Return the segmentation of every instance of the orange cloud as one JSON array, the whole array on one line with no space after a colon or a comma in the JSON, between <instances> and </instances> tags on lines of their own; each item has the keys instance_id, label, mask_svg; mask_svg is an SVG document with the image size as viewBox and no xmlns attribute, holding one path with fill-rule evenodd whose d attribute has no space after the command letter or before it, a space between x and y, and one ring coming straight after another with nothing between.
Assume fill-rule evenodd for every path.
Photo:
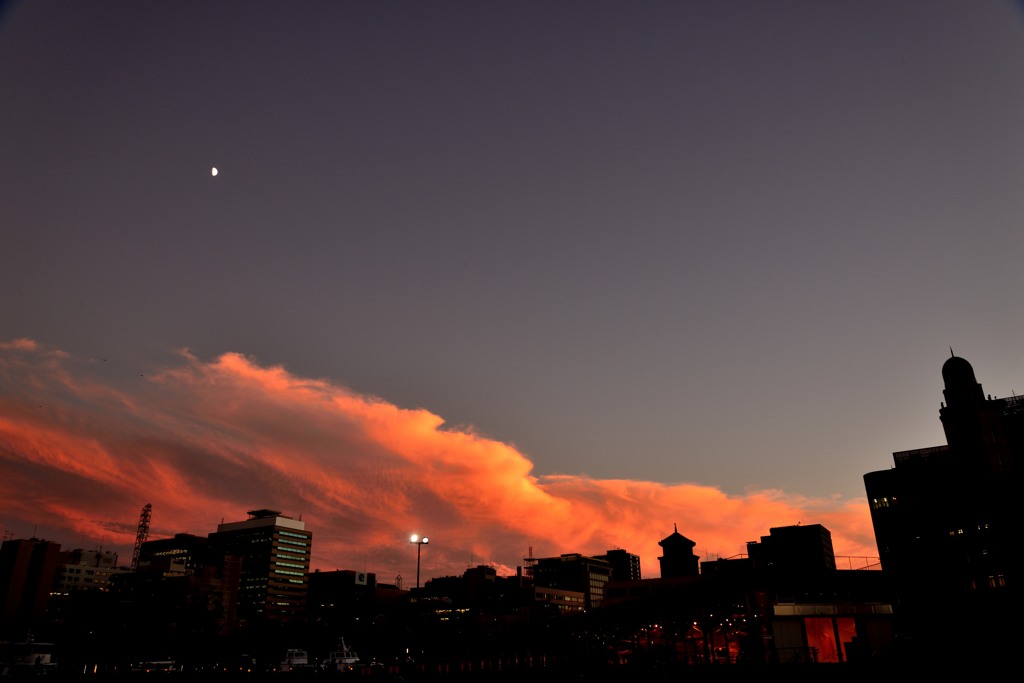
<instances>
[{"instance_id":1,"label":"orange cloud","mask_svg":"<svg viewBox=\"0 0 1024 683\"><path fill-rule=\"evenodd\" d=\"M38 343L33 340L23 338L19 338L6 342L0 342L0 350L36 351L39 347Z\"/></svg>"},{"instance_id":2,"label":"orange cloud","mask_svg":"<svg viewBox=\"0 0 1024 683\"><path fill-rule=\"evenodd\" d=\"M246 510L269 507L303 519L314 534L313 566L320 569L357 568L375 572L385 581L415 572L415 552L407 539L414 531L432 538L422 554L423 577L459 574L469 565L492 564L504 575L513 573L532 549L536 558L571 552L596 555L618 547L640 555L644 576L658 576L659 542L678 524L679 531L696 542L702 557L734 557L774 526L818 522L831 530L837 556L877 555L865 500L815 499L778 491L753 491L733 497L711 486L531 474L534 465L513 447L464 430L446 429L444 419L424 409L406 409L323 380L298 377L280 367L265 367L239 354L226 354L206 363L184 350L169 367L129 380L102 375L102 364L86 363L25 339L0 344L0 376L6 388L0 399L0 523L20 537L40 527L68 548L102 543L130 557L139 510L147 502L153 504L151 539L183 532L207 534L220 522L244 519Z\"/></svg>"}]
</instances>

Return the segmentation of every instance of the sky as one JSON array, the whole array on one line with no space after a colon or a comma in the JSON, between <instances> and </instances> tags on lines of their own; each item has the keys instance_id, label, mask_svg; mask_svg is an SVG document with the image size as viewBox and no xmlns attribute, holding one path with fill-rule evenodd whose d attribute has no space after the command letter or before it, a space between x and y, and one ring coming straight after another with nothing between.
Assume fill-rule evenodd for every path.
<instances>
[{"instance_id":1,"label":"sky","mask_svg":"<svg viewBox=\"0 0 1024 683\"><path fill-rule=\"evenodd\" d=\"M313 532L313 568L371 570L382 580L416 575L415 532L431 538L420 556L424 580L486 563L509 575L528 558L623 549L639 555L644 577L658 577L659 541L679 528L702 558L735 557L777 525L823 524L850 567L877 555L862 475L891 467L894 451L941 445L942 362L952 353L970 360L986 393L1000 397L1024 390L1024 306L1019 272L1024 252L1024 9L1019 2L946 0L585 2L67 1L0 2L0 523L5 538L43 537L69 547L113 549L129 561L143 504L153 504L150 538L207 533L265 507L302 519Z\"/></svg>"}]
</instances>

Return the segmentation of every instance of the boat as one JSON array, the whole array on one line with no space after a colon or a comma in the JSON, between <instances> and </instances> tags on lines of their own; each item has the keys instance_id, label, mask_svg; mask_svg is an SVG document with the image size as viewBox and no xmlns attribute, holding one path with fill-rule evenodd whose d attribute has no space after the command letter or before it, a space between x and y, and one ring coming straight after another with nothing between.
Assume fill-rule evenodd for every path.
<instances>
[{"instance_id":1,"label":"boat","mask_svg":"<svg viewBox=\"0 0 1024 683\"><path fill-rule=\"evenodd\" d=\"M329 672L339 672L350 671L354 667L359 664L360 659L357 653L348 646L343 638L341 638L338 646L322 663L323 670Z\"/></svg>"},{"instance_id":2,"label":"boat","mask_svg":"<svg viewBox=\"0 0 1024 683\"><path fill-rule=\"evenodd\" d=\"M285 658L281 662L278 668L279 672L288 672L308 670L314 668L310 663L307 651L304 649L292 648L286 650Z\"/></svg>"}]
</instances>

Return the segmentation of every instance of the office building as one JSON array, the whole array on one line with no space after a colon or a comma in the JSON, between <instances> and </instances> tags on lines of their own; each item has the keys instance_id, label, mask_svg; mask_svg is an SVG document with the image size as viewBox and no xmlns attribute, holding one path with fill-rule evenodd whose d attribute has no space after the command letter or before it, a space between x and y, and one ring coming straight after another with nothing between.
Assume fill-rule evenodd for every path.
<instances>
[{"instance_id":1,"label":"office building","mask_svg":"<svg viewBox=\"0 0 1024 683\"><path fill-rule=\"evenodd\" d=\"M583 556L577 552L548 558L539 558L533 568L533 582L539 592L544 588L583 593L584 608L589 609L600 605L604 597L604 587L612 578L612 565L604 558Z\"/></svg>"},{"instance_id":2,"label":"office building","mask_svg":"<svg viewBox=\"0 0 1024 683\"><path fill-rule=\"evenodd\" d=\"M201 571L210 562L208 537L184 533L179 533L170 538L145 541L141 544L137 563L138 571L146 573L157 572L164 576L189 576Z\"/></svg>"},{"instance_id":3,"label":"office building","mask_svg":"<svg viewBox=\"0 0 1024 683\"><path fill-rule=\"evenodd\" d=\"M348 570L320 571L316 570L308 575L308 619L319 627L332 626L345 626L354 621L362 620L371 621L375 616L376 605L375 594L377 583L375 573L362 571Z\"/></svg>"},{"instance_id":4,"label":"office building","mask_svg":"<svg viewBox=\"0 0 1024 683\"><path fill-rule=\"evenodd\" d=\"M304 522L283 515L278 510L261 509L249 511L247 520L220 524L216 532L209 535L210 552L216 555L241 558L241 573L238 594L238 619L249 624L270 621L289 621L303 616L306 602L312 538L312 532L305 529Z\"/></svg>"},{"instance_id":5,"label":"office building","mask_svg":"<svg viewBox=\"0 0 1024 683\"><path fill-rule=\"evenodd\" d=\"M109 592L112 577L131 571L127 568L117 567L118 555L111 551L76 549L60 552L53 588L54 593L64 595L77 591L90 591Z\"/></svg>"}]
</instances>

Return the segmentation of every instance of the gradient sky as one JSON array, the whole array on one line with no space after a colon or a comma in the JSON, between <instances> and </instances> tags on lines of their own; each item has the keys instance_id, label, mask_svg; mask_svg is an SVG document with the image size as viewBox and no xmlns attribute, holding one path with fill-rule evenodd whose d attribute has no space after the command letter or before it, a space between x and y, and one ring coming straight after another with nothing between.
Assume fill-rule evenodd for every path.
<instances>
[{"instance_id":1,"label":"gradient sky","mask_svg":"<svg viewBox=\"0 0 1024 683\"><path fill-rule=\"evenodd\" d=\"M1024 389L1024 300L1019 270L1024 254L1024 13L1020 3L991 1L621 2L172 2L0 2L0 521L5 537L42 536L74 548L101 545L130 555L141 505L153 503L153 539L184 531L205 534L257 507L302 517L314 534L314 566L415 576L414 531L432 538L422 557L425 579L485 563L511 574L524 557L624 548L641 556L644 576L658 576L659 541L677 525L704 557L735 556L775 525L819 523L831 529L837 555L875 556L862 475L892 466L891 452L942 444L940 368L951 349L971 362L986 392L999 397Z\"/></svg>"}]
</instances>

